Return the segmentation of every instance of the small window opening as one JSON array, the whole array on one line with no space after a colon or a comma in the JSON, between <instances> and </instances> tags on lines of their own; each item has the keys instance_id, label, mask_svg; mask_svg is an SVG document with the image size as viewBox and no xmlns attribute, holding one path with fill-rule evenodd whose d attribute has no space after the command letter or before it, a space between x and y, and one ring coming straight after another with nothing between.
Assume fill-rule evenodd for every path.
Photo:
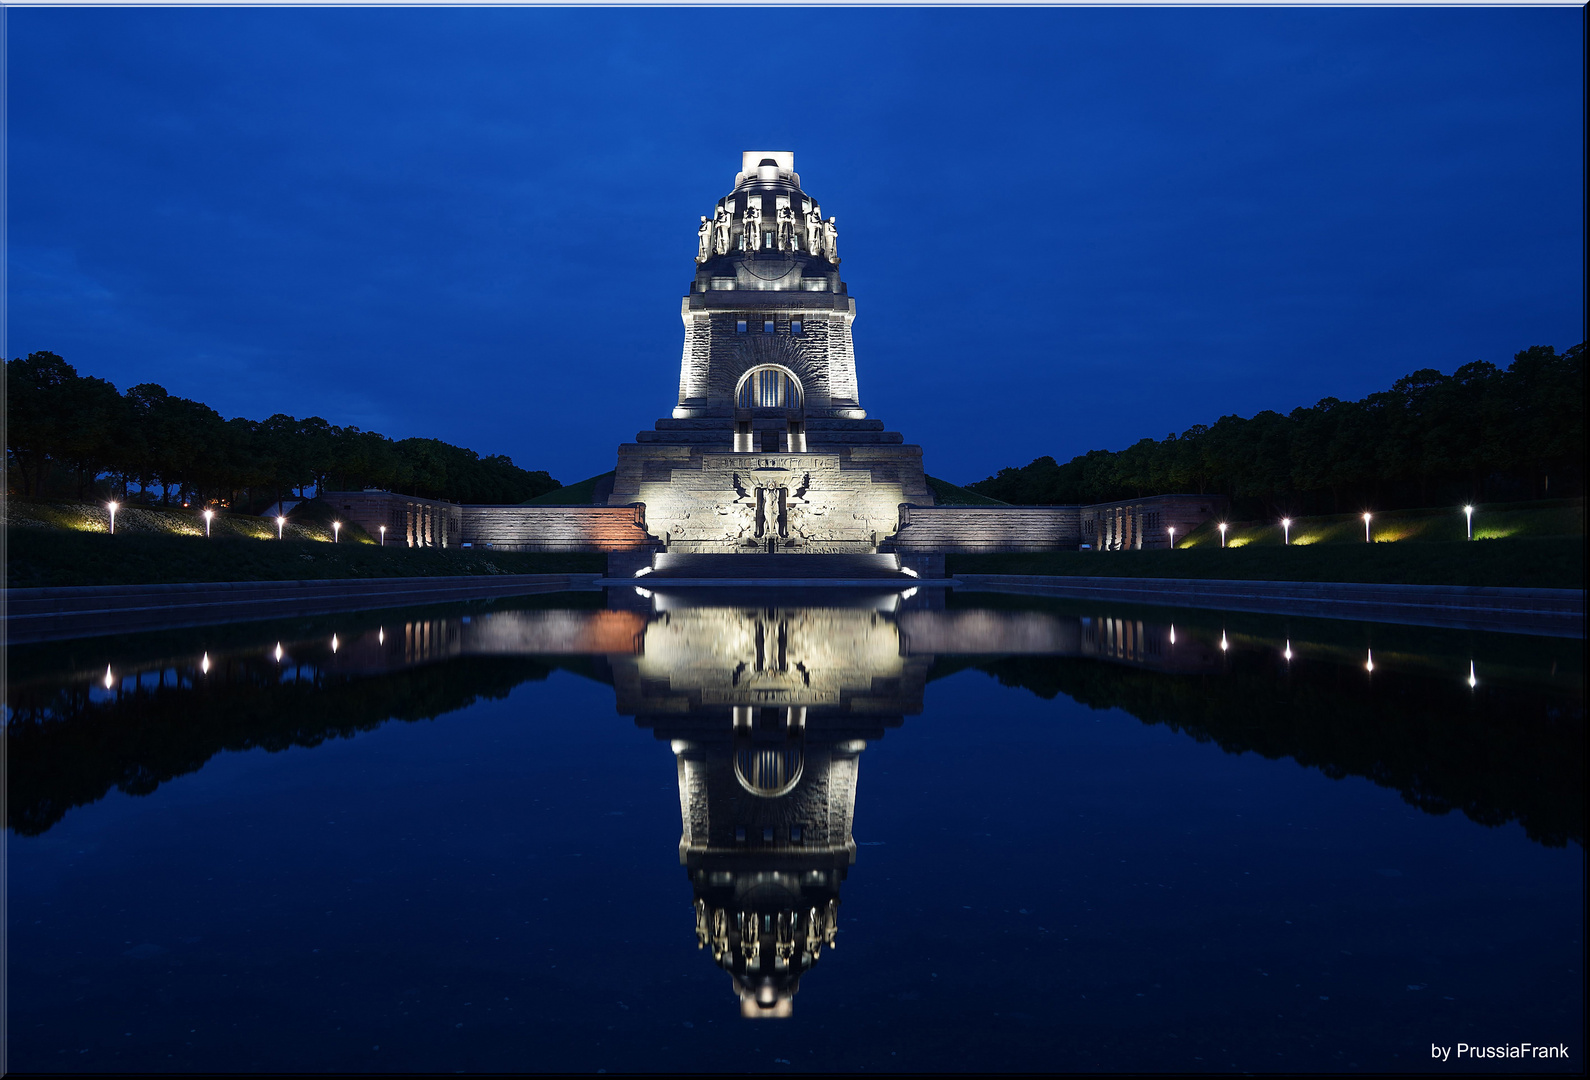
<instances>
[{"instance_id":1,"label":"small window opening","mask_svg":"<svg viewBox=\"0 0 1590 1080\"><path fill-rule=\"evenodd\" d=\"M746 839L746 830L744 826L737 826L735 830L735 840L738 842L744 842Z\"/></svg>"},{"instance_id":2,"label":"small window opening","mask_svg":"<svg viewBox=\"0 0 1590 1080\"><path fill-rule=\"evenodd\" d=\"M763 241L762 246L763 250L773 250L775 245L775 234L771 231L762 231Z\"/></svg>"},{"instance_id":3,"label":"small window opening","mask_svg":"<svg viewBox=\"0 0 1590 1080\"><path fill-rule=\"evenodd\" d=\"M794 319L791 323L791 331L792 335L799 335L803 333L803 322L799 319Z\"/></svg>"},{"instance_id":4,"label":"small window opening","mask_svg":"<svg viewBox=\"0 0 1590 1080\"><path fill-rule=\"evenodd\" d=\"M790 839L792 843L801 843L803 839L803 833L802 826L793 824L790 828Z\"/></svg>"},{"instance_id":5,"label":"small window opening","mask_svg":"<svg viewBox=\"0 0 1590 1080\"><path fill-rule=\"evenodd\" d=\"M764 842L769 843L773 842L774 838L774 829L771 827L765 827L762 831L762 838Z\"/></svg>"},{"instance_id":6,"label":"small window opening","mask_svg":"<svg viewBox=\"0 0 1590 1080\"><path fill-rule=\"evenodd\" d=\"M746 333L748 330L748 325L747 320L742 319L737 321L736 325L738 333Z\"/></svg>"},{"instance_id":7,"label":"small window opening","mask_svg":"<svg viewBox=\"0 0 1590 1080\"><path fill-rule=\"evenodd\" d=\"M771 318L765 318L763 325L763 332L771 334L775 332L775 321Z\"/></svg>"}]
</instances>

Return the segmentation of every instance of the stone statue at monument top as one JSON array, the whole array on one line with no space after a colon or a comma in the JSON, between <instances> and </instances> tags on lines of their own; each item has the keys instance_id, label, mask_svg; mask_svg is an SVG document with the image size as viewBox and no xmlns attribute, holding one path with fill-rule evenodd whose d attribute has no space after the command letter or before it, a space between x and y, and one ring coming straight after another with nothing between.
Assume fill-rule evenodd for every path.
<instances>
[{"instance_id":1,"label":"stone statue at monument top","mask_svg":"<svg viewBox=\"0 0 1590 1080\"><path fill-rule=\"evenodd\" d=\"M790 250L795 243L794 226L795 217L794 212L789 206L779 206L777 213L778 243L779 250L784 251Z\"/></svg>"},{"instance_id":2,"label":"stone statue at monument top","mask_svg":"<svg viewBox=\"0 0 1590 1080\"><path fill-rule=\"evenodd\" d=\"M761 209L754 200L748 202L745 213L743 226L746 251L759 251L761 247L760 235L761 229Z\"/></svg>"},{"instance_id":3,"label":"stone statue at monument top","mask_svg":"<svg viewBox=\"0 0 1590 1080\"><path fill-rule=\"evenodd\" d=\"M720 205L716 210L714 222L714 250L717 255L725 255L729 252L731 245L731 237L732 215L728 208Z\"/></svg>"},{"instance_id":4,"label":"stone statue at monument top","mask_svg":"<svg viewBox=\"0 0 1590 1080\"><path fill-rule=\"evenodd\" d=\"M830 217L823 224L823 237L824 251L831 263L839 263L837 252L837 233L836 218Z\"/></svg>"},{"instance_id":5,"label":"stone statue at monument top","mask_svg":"<svg viewBox=\"0 0 1590 1080\"><path fill-rule=\"evenodd\" d=\"M704 263L710 257L712 250L713 223L709 221L707 217L701 215L698 231L698 253L695 260L699 263Z\"/></svg>"},{"instance_id":6,"label":"stone statue at monument top","mask_svg":"<svg viewBox=\"0 0 1590 1080\"><path fill-rule=\"evenodd\" d=\"M813 255L820 254L822 249L823 225L820 206L814 203L806 215L807 250Z\"/></svg>"}]
</instances>

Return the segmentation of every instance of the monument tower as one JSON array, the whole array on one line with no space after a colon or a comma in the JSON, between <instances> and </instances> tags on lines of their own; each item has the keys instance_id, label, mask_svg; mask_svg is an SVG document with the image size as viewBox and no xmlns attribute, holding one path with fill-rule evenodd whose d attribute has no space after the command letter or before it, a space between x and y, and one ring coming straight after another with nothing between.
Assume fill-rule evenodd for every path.
<instances>
[{"instance_id":1,"label":"monument tower","mask_svg":"<svg viewBox=\"0 0 1590 1080\"><path fill-rule=\"evenodd\" d=\"M872 552L900 527L900 504L933 505L924 475L921 450L868 416L861 406L852 335L857 306L840 276L837 223L801 185L791 152L746 151L732 190L699 220L693 280L680 308L685 330L677 405L672 414L621 447L609 506L643 505L646 530L672 552Z\"/></svg>"}]
</instances>

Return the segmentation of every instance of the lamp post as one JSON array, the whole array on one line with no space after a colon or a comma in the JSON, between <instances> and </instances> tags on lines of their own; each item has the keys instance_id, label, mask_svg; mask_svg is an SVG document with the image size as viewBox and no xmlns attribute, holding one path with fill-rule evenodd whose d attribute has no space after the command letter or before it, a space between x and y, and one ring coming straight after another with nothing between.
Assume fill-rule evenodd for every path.
<instances>
[{"instance_id":1,"label":"lamp post","mask_svg":"<svg viewBox=\"0 0 1590 1080\"><path fill-rule=\"evenodd\" d=\"M211 535L211 523L214 513L213 509L206 509L201 513L205 521L207 539Z\"/></svg>"},{"instance_id":2,"label":"lamp post","mask_svg":"<svg viewBox=\"0 0 1590 1080\"><path fill-rule=\"evenodd\" d=\"M115 530L115 516L120 504L115 501L109 501L107 505L109 513L109 533L113 535Z\"/></svg>"},{"instance_id":3,"label":"lamp post","mask_svg":"<svg viewBox=\"0 0 1590 1080\"><path fill-rule=\"evenodd\" d=\"M1221 537L1221 547L1226 548L1226 532L1228 527L1227 523L1221 522L1218 527Z\"/></svg>"},{"instance_id":4,"label":"lamp post","mask_svg":"<svg viewBox=\"0 0 1590 1080\"><path fill-rule=\"evenodd\" d=\"M333 521L334 543L340 542L340 529L341 525L340 521Z\"/></svg>"},{"instance_id":5,"label":"lamp post","mask_svg":"<svg viewBox=\"0 0 1590 1080\"><path fill-rule=\"evenodd\" d=\"M379 526L380 542L380 546L384 547L385 532L388 530L386 525Z\"/></svg>"},{"instance_id":6,"label":"lamp post","mask_svg":"<svg viewBox=\"0 0 1590 1080\"><path fill-rule=\"evenodd\" d=\"M1174 549L1174 535L1176 530L1174 526L1170 526L1167 530L1169 538L1169 545L1170 549Z\"/></svg>"},{"instance_id":7,"label":"lamp post","mask_svg":"<svg viewBox=\"0 0 1590 1080\"><path fill-rule=\"evenodd\" d=\"M1291 518L1284 518L1280 520L1283 528L1283 546L1289 546L1289 530Z\"/></svg>"},{"instance_id":8,"label":"lamp post","mask_svg":"<svg viewBox=\"0 0 1590 1080\"><path fill-rule=\"evenodd\" d=\"M1371 514L1365 511L1362 516L1365 525L1366 543L1371 543Z\"/></svg>"},{"instance_id":9,"label":"lamp post","mask_svg":"<svg viewBox=\"0 0 1590 1080\"><path fill-rule=\"evenodd\" d=\"M285 515L278 515L276 519L278 526L278 540L284 539L284 528L286 520Z\"/></svg>"},{"instance_id":10,"label":"lamp post","mask_svg":"<svg viewBox=\"0 0 1590 1080\"><path fill-rule=\"evenodd\" d=\"M1466 519L1466 525L1467 539L1472 540L1472 519L1474 508L1472 505L1465 505L1463 509Z\"/></svg>"}]
</instances>

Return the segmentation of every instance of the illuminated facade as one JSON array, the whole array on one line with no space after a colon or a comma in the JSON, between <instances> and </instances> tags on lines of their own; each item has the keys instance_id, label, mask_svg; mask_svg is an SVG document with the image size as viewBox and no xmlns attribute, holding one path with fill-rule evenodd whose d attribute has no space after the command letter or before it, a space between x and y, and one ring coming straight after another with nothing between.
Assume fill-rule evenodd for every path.
<instances>
[{"instance_id":1,"label":"illuminated facade","mask_svg":"<svg viewBox=\"0 0 1590 1080\"><path fill-rule=\"evenodd\" d=\"M732 191L699 220L695 276L680 308L685 331L677 404L671 415L621 448L609 506L644 505L647 532L674 552L871 552L899 528L901 504L933 505L923 472L921 449L867 416L860 402L852 333L857 307L839 273L837 224L801 186L791 153L753 151L745 154Z\"/></svg>"}]
</instances>

